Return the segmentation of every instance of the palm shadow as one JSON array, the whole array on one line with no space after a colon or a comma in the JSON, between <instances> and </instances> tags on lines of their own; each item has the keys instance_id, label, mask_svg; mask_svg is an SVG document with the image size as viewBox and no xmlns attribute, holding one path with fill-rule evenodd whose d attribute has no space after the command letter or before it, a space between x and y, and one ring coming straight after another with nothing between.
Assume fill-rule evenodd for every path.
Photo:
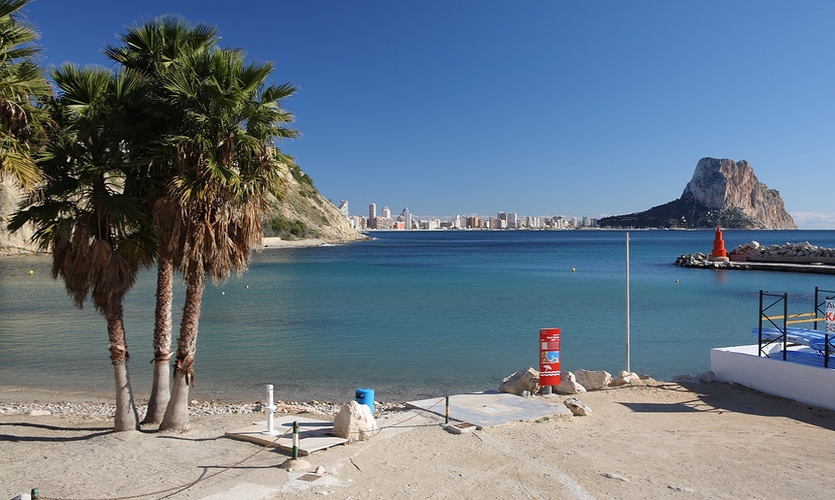
<instances>
[{"instance_id":1,"label":"palm shadow","mask_svg":"<svg viewBox=\"0 0 835 500\"><path fill-rule=\"evenodd\" d=\"M82 432L86 434L67 436L24 436L4 433L0 433L0 442L67 442L82 441L96 437L112 433L114 429L107 427L65 427L43 424L37 424L25 422L6 422L0 423L0 427L23 427L34 428L58 432Z\"/></svg>"}]
</instances>

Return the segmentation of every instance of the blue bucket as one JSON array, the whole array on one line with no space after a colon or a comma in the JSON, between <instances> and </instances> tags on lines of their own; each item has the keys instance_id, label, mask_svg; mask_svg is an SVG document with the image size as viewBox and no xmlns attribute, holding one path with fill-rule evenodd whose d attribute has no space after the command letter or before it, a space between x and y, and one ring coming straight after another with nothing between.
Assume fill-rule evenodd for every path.
<instances>
[{"instance_id":1,"label":"blue bucket","mask_svg":"<svg viewBox=\"0 0 835 500\"><path fill-rule=\"evenodd\" d=\"M374 411L374 390L370 389L357 389L355 398L358 403L364 404L370 408L372 415Z\"/></svg>"}]
</instances>

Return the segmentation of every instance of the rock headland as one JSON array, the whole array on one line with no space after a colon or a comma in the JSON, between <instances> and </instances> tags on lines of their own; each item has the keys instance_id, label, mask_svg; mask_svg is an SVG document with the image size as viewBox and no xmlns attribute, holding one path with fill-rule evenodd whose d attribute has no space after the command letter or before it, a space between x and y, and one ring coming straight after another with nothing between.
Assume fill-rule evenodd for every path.
<instances>
[{"instance_id":1,"label":"rock headland","mask_svg":"<svg viewBox=\"0 0 835 500\"><path fill-rule=\"evenodd\" d=\"M759 181L750 164L743 160L738 162L728 159L718 159L706 157L698 162L691 181L687 184L680 198L665 204L638 213L602 218L597 222L604 227L645 227L697 229L719 226L736 229L797 229L796 224L786 210L780 193Z\"/></svg>"}]
</instances>

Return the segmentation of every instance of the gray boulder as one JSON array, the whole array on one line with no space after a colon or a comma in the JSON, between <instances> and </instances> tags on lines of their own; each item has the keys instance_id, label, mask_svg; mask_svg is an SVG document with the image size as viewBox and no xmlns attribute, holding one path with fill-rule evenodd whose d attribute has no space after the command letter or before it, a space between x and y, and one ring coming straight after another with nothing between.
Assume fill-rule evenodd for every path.
<instances>
[{"instance_id":1,"label":"gray boulder","mask_svg":"<svg viewBox=\"0 0 835 500\"><path fill-rule=\"evenodd\" d=\"M581 369L574 373L578 383L582 385L588 391L600 390L606 388L609 384L611 380L611 374L605 371L590 371Z\"/></svg>"},{"instance_id":2,"label":"gray boulder","mask_svg":"<svg viewBox=\"0 0 835 500\"><path fill-rule=\"evenodd\" d=\"M558 394L572 394L585 393L586 391L585 387L578 383L574 374L569 371L560 371L560 384L552 388Z\"/></svg>"},{"instance_id":3,"label":"gray boulder","mask_svg":"<svg viewBox=\"0 0 835 500\"><path fill-rule=\"evenodd\" d=\"M361 441L367 440L374 436L378 431L378 427L369 407L356 401L351 401L350 403L344 404L334 419L334 427L333 434L348 440L348 442Z\"/></svg>"},{"instance_id":4,"label":"gray boulder","mask_svg":"<svg viewBox=\"0 0 835 500\"><path fill-rule=\"evenodd\" d=\"M587 416L591 414L591 409L579 400L575 398L569 398L564 401L565 406L571 411L573 415L578 416Z\"/></svg>"},{"instance_id":5,"label":"gray boulder","mask_svg":"<svg viewBox=\"0 0 835 500\"><path fill-rule=\"evenodd\" d=\"M518 371L502 380L499 391L502 392L523 396L523 393L534 394L540 390L539 379L540 375L538 371L531 367L526 368L528 369Z\"/></svg>"},{"instance_id":6,"label":"gray boulder","mask_svg":"<svg viewBox=\"0 0 835 500\"><path fill-rule=\"evenodd\" d=\"M615 377L610 380L609 386L614 386L634 385L640 383L640 377L636 373L623 370Z\"/></svg>"}]
</instances>

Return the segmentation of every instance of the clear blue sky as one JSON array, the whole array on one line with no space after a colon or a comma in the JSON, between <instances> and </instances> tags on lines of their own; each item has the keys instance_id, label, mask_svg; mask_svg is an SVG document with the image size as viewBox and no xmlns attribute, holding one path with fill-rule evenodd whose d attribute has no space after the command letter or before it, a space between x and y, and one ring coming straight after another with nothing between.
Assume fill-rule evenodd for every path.
<instances>
[{"instance_id":1,"label":"clear blue sky","mask_svg":"<svg viewBox=\"0 0 835 500\"><path fill-rule=\"evenodd\" d=\"M64 62L110 64L100 52L125 26L170 12L220 27L222 46L244 47L252 58L276 62L275 83L294 82L301 90L286 102L303 137L283 144L324 195L334 201L349 200L352 214L366 214L369 202L389 206L395 214L407 206L415 215L494 214L501 210L527 215L601 216L639 211L679 198L702 156L750 161L760 181L781 192L786 208L802 228L835 228L835 36L835 2L716 1L455 1L356 1L202 0L100 1L34 0L27 8L28 19L40 28L47 66Z\"/></svg>"}]
</instances>

